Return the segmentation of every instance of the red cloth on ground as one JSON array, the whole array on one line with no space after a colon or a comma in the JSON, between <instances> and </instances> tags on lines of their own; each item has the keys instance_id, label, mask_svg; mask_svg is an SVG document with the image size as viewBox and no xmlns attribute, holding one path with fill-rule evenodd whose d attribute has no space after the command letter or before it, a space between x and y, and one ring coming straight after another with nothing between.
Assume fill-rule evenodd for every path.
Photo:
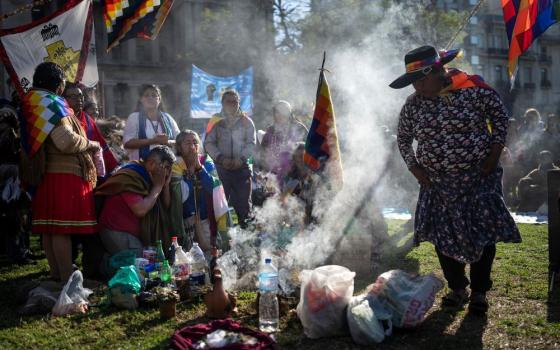
<instances>
[{"instance_id":1,"label":"red cloth on ground","mask_svg":"<svg viewBox=\"0 0 560 350\"><path fill-rule=\"evenodd\" d=\"M46 173L35 194L32 201L32 232L38 234L91 234L97 232L97 226L92 185L79 176L71 174Z\"/></svg>"},{"instance_id":2,"label":"red cloth on ground","mask_svg":"<svg viewBox=\"0 0 560 350\"><path fill-rule=\"evenodd\" d=\"M82 110L77 116L78 119L89 140L99 142L103 151L103 157L107 174L109 174L118 166L118 162L107 144L102 134L97 127L95 120Z\"/></svg>"},{"instance_id":3,"label":"red cloth on ground","mask_svg":"<svg viewBox=\"0 0 560 350\"><path fill-rule=\"evenodd\" d=\"M110 196L106 198L104 204L99 220L99 224L104 228L112 230L130 233L135 236L139 236L140 232L140 219L134 215L131 209L132 205L142 200L143 198L140 194L129 192L123 192L117 195Z\"/></svg>"},{"instance_id":4,"label":"red cloth on ground","mask_svg":"<svg viewBox=\"0 0 560 350\"><path fill-rule=\"evenodd\" d=\"M194 349L193 345L204 338L208 334L219 329L243 334L257 338L257 344L253 345L239 344L233 344L222 347L221 350L261 350L278 349L277 345L272 338L266 334L246 327L241 326L241 324L232 320L217 320L206 324L199 324L185 327L175 332L171 339L171 348L179 350L187 350Z\"/></svg>"}]
</instances>

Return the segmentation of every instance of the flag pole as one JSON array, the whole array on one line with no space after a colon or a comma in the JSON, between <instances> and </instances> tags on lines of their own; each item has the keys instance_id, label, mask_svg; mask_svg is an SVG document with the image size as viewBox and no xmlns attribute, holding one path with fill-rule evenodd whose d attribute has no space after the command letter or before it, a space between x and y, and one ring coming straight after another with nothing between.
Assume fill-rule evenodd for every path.
<instances>
[{"instance_id":1,"label":"flag pole","mask_svg":"<svg viewBox=\"0 0 560 350\"><path fill-rule=\"evenodd\" d=\"M478 2L464 20L463 22L450 40L445 47L445 50L449 50L451 46L454 42L460 33L465 27L470 20L478 11L482 5L485 0L479 0Z\"/></svg>"}]
</instances>

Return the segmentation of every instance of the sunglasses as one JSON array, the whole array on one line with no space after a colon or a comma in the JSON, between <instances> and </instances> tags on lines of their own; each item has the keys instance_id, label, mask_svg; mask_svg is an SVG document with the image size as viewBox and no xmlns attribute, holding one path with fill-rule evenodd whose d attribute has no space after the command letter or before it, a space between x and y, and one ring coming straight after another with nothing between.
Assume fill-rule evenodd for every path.
<instances>
[{"instance_id":1,"label":"sunglasses","mask_svg":"<svg viewBox=\"0 0 560 350\"><path fill-rule=\"evenodd\" d=\"M422 83L427 79L429 75L432 71L433 70L432 66L429 66L424 68L420 71L425 75L423 77L413 82L416 83Z\"/></svg>"}]
</instances>

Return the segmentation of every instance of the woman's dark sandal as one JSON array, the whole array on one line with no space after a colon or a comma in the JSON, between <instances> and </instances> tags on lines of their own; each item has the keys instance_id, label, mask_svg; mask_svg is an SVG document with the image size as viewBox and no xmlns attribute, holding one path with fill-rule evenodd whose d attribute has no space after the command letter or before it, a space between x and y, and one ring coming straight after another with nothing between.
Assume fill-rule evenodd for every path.
<instances>
[{"instance_id":1,"label":"woman's dark sandal","mask_svg":"<svg viewBox=\"0 0 560 350\"><path fill-rule=\"evenodd\" d=\"M472 294L470 298L469 308L468 306L469 312L470 312L478 314L484 314L488 311L489 305L485 293L472 293Z\"/></svg>"},{"instance_id":2,"label":"woman's dark sandal","mask_svg":"<svg viewBox=\"0 0 560 350\"><path fill-rule=\"evenodd\" d=\"M467 302L468 298L468 294L465 290L462 290L458 291L452 291L447 294L443 297L442 296L442 301L441 305L444 307L449 308L461 308Z\"/></svg>"}]
</instances>

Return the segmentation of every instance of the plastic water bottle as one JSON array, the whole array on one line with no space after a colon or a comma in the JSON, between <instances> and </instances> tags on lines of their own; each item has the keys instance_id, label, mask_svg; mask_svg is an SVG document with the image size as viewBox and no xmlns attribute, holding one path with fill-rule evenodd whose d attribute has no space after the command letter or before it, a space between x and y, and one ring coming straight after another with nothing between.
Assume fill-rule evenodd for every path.
<instances>
[{"instance_id":1,"label":"plastic water bottle","mask_svg":"<svg viewBox=\"0 0 560 350\"><path fill-rule=\"evenodd\" d=\"M277 296L278 286L278 272L276 268L272 263L271 258L266 258L259 274L259 290L260 294L259 299L259 329L264 332L272 333L278 331L279 317L279 305Z\"/></svg>"},{"instance_id":2,"label":"plastic water bottle","mask_svg":"<svg viewBox=\"0 0 560 350\"><path fill-rule=\"evenodd\" d=\"M194 242L192 247L189 252L189 254L192 260L191 263L191 273L189 277L190 285L192 286L202 286L207 283L207 279L208 265L205 257L203 252L199 246L198 243Z\"/></svg>"},{"instance_id":3,"label":"plastic water bottle","mask_svg":"<svg viewBox=\"0 0 560 350\"><path fill-rule=\"evenodd\" d=\"M174 257L175 255L175 262L173 266L174 276L178 279L182 279L187 278L190 273L191 269L190 264L191 264L191 260L187 253L185 253L180 245L178 245L175 250Z\"/></svg>"}]
</instances>

